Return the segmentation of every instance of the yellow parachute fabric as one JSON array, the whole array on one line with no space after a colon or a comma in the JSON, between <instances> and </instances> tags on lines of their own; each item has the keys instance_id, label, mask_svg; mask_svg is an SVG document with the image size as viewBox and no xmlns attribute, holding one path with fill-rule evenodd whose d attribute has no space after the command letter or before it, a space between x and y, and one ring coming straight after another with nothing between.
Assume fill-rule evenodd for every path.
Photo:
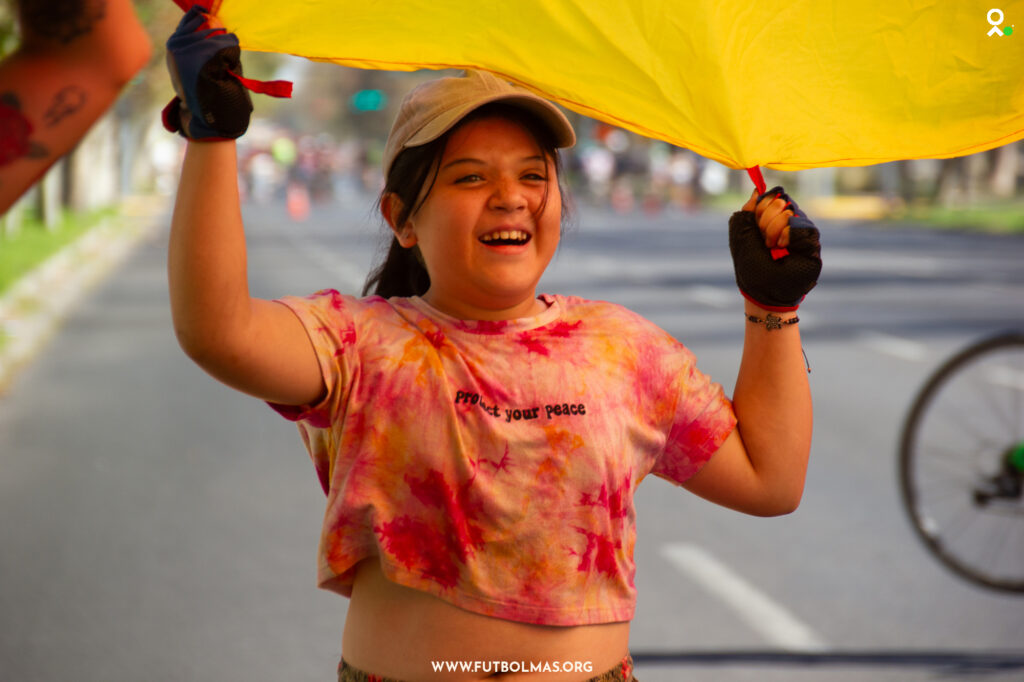
<instances>
[{"instance_id":1,"label":"yellow parachute fabric","mask_svg":"<svg viewBox=\"0 0 1024 682\"><path fill-rule=\"evenodd\" d=\"M522 84L574 111L689 149L736 169L759 165L782 170L871 164L901 159L959 157L1024 138L1024 2L952 2L926 0L482 0L474 2L443 0L222 0L213 11L246 49L287 53L361 68L395 70L470 68L487 70Z\"/></svg>"}]
</instances>

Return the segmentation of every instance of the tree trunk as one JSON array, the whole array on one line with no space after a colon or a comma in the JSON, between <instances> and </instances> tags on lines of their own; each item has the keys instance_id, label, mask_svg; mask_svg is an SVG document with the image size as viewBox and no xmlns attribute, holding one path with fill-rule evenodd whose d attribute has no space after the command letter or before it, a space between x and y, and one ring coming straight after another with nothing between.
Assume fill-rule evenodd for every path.
<instances>
[{"instance_id":1,"label":"tree trunk","mask_svg":"<svg viewBox=\"0 0 1024 682\"><path fill-rule=\"evenodd\" d=\"M1009 198L1014 196L1017 186L1017 180L1021 165L1020 157L1021 143L1017 142L993 150L994 156L992 167L988 177L988 184L989 190L993 196L1001 198Z\"/></svg>"},{"instance_id":2,"label":"tree trunk","mask_svg":"<svg viewBox=\"0 0 1024 682\"><path fill-rule=\"evenodd\" d=\"M117 133L114 117L108 112L94 126L70 156L68 161L72 166L72 185L69 189L70 203L71 209L77 211L91 211L117 202L119 190L119 176Z\"/></svg>"},{"instance_id":3,"label":"tree trunk","mask_svg":"<svg viewBox=\"0 0 1024 682\"><path fill-rule=\"evenodd\" d=\"M38 204L41 221L48 232L56 231L61 220L62 197L63 191L63 162L57 162L45 175L39 184L39 197Z\"/></svg>"},{"instance_id":4,"label":"tree trunk","mask_svg":"<svg viewBox=\"0 0 1024 682\"><path fill-rule=\"evenodd\" d=\"M939 171L932 191L929 197L930 203L935 204L949 205L960 202L966 194L966 164L963 156L954 158L942 159Z\"/></svg>"}]
</instances>

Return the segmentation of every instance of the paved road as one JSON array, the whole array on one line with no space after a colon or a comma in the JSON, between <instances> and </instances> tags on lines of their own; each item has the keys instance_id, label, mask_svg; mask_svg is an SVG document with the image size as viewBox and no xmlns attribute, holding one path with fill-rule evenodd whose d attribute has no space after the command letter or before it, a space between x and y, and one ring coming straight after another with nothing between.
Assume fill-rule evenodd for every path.
<instances>
[{"instance_id":1,"label":"paved road","mask_svg":"<svg viewBox=\"0 0 1024 682\"><path fill-rule=\"evenodd\" d=\"M314 560L323 501L318 484L291 424L208 378L178 351L169 320L164 269L166 231L158 230L113 277L81 303L55 338L0 399L0 679L19 681L328 680L337 661L345 601L314 588ZM816 404L815 440L805 502L795 514L777 519L756 519L714 507L654 478L639 488L638 607L632 642L643 682L675 680L891 680L972 679L1011 680L1024 674L1024 599L992 594L958 581L923 553L902 514L895 486L894 452L900 421L916 388L946 354L986 332L1024 324L1024 239L886 230L834 223L823 224L826 270L800 314ZM582 209L545 281L543 289L620 301L659 323L695 350L703 369L729 388L734 380L743 325L731 277L723 215L620 216ZM316 209L307 223L290 224L280 206L246 207L254 294L273 297L331 286L354 292L373 257L378 227L366 205Z\"/></svg>"}]
</instances>

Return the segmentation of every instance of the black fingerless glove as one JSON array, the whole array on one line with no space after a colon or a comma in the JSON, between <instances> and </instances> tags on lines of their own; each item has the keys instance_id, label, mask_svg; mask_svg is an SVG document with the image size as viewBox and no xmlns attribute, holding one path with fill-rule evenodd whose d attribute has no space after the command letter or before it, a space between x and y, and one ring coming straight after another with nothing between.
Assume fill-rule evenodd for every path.
<instances>
[{"instance_id":1,"label":"black fingerless glove","mask_svg":"<svg viewBox=\"0 0 1024 682\"><path fill-rule=\"evenodd\" d=\"M239 79L242 74L239 42L236 36L222 29L202 28L207 19L202 6L194 5L187 12L167 42L167 62L173 86L177 96L163 111L163 124L170 132L178 132L185 137L194 140L236 139L244 134L248 127L253 106L249 92Z\"/></svg>"},{"instance_id":2,"label":"black fingerless glove","mask_svg":"<svg viewBox=\"0 0 1024 682\"><path fill-rule=\"evenodd\" d=\"M755 213L751 211L738 211L731 216L729 223L729 243L734 265L736 281L741 293L749 300L764 309L776 312L796 310L808 292L816 285L821 269L819 230L780 187L775 187L758 197L757 201L770 194L777 194L785 200L795 215L789 219L789 240L788 253L781 256L768 248L758 226Z\"/></svg>"}]
</instances>

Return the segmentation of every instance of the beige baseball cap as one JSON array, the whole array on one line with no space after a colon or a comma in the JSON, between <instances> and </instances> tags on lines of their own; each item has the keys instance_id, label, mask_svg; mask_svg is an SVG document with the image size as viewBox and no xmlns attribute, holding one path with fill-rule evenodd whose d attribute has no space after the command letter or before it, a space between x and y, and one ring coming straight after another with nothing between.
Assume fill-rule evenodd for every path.
<instances>
[{"instance_id":1,"label":"beige baseball cap","mask_svg":"<svg viewBox=\"0 0 1024 682\"><path fill-rule=\"evenodd\" d=\"M520 86L512 84L488 72L468 70L461 76L440 78L422 84L413 89L403 100L387 141L382 158L383 171L386 176L394 160L403 149L422 145L437 139L453 127L469 113L486 104L501 101L526 109L536 115L553 132L557 147L571 147L577 140L570 122L557 106Z\"/></svg>"}]
</instances>

